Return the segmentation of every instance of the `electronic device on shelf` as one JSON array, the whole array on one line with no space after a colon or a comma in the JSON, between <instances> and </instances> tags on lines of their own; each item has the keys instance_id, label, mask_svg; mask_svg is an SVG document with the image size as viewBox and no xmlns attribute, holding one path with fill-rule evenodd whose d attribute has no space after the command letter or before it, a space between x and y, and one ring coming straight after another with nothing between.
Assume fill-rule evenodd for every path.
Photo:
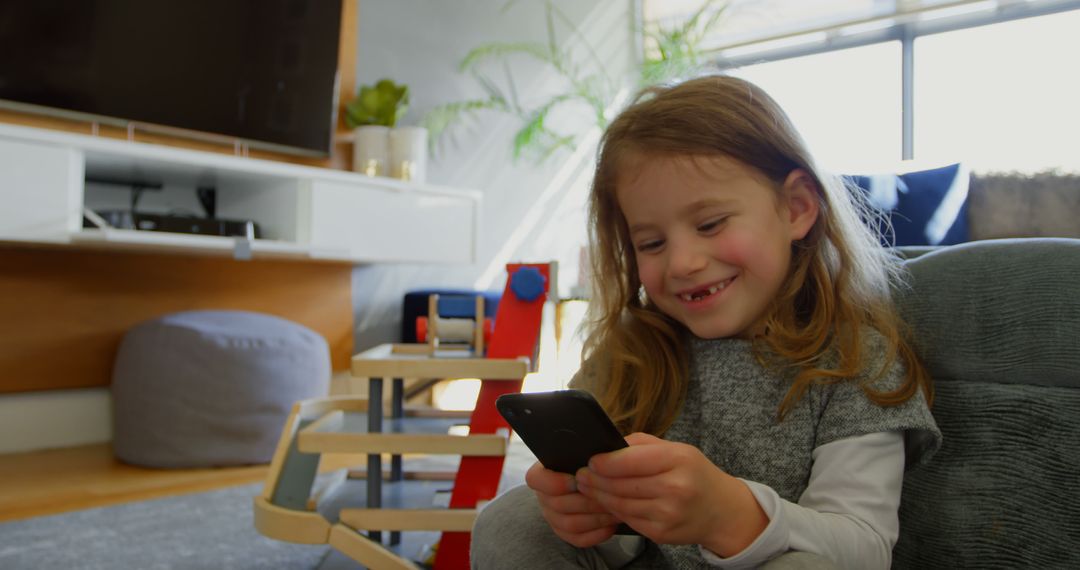
<instances>
[{"instance_id":1,"label":"electronic device on shelf","mask_svg":"<svg viewBox=\"0 0 1080 570\"><path fill-rule=\"evenodd\" d=\"M215 186L203 185L196 188L196 195L206 215L198 216L186 213L161 213L138 211L138 202L145 191L162 191L163 183L138 179L130 180L99 176L89 176L86 180L90 183L127 187L131 190L130 206L126 208L116 208L93 210L84 207L83 228L138 230L234 237L257 239L261 237L261 231L258 224L252 220L223 219L216 216L217 193Z\"/></svg>"},{"instance_id":2,"label":"electronic device on shelf","mask_svg":"<svg viewBox=\"0 0 1080 570\"><path fill-rule=\"evenodd\" d=\"M249 220L210 218L179 214L161 214L141 212L119 209L93 211L109 228L122 229L180 233L236 237L243 237L251 239L261 238L261 230L256 222ZM100 226L87 216L83 216L83 228L92 228Z\"/></svg>"}]
</instances>

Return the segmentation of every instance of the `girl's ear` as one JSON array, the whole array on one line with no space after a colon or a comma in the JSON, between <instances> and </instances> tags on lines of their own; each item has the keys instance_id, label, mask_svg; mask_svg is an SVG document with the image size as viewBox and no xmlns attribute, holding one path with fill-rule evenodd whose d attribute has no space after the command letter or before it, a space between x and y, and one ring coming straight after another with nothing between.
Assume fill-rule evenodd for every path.
<instances>
[{"instance_id":1,"label":"girl's ear","mask_svg":"<svg viewBox=\"0 0 1080 570\"><path fill-rule=\"evenodd\" d=\"M789 225L792 241L804 238L816 222L819 212L819 202L818 197L820 193L817 184L812 176L802 169L795 169L788 176L783 185L784 211Z\"/></svg>"}]
</instances>

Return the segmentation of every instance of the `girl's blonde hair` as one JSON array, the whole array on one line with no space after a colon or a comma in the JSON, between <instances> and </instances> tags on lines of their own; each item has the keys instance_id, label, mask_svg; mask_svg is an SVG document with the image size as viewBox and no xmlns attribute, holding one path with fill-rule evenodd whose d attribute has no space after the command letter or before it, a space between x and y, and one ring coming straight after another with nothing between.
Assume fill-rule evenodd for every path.
<instances>
[{"instance_id":1,"label":"girl's blonde hair","mask_svg":"<svg viewBox=\"0 0 1080 570\"><path fill-rule=\"evenodd\" d=\"M753 339L754 352L764 364L792 370L793 382L778 410L781 419L802 399L811 385L859 378L868 397L882 406L899 405L922 389L929 403L932 396L928 376L906 340L891 300L890 285L899 275L899 263L864 223L870 211L859 192L851 192L840 179L823 177L786 113L762 90L749 82L729 76L707 76L673 86L649 88L607 128L602 140L590 198L590 244L593 287L584 357L602 356L608 378L599 400L624 432L641 431L661 435L673 422L686 394L688 361L681 324L663 313L643 295L628 227L616 200L616 185L634 161L673 156L726 156L758 170L779 190L792 170L803 169L813 180L819 205L819 217L806 237L793 244L790 272L763 321L766 333ZM864 336L868 327L877 330L885 340L884 368L865 374ZM906 379L895 392L878 392L867 386L898 359L906 368Z\"/></svg>"}]
</instances>

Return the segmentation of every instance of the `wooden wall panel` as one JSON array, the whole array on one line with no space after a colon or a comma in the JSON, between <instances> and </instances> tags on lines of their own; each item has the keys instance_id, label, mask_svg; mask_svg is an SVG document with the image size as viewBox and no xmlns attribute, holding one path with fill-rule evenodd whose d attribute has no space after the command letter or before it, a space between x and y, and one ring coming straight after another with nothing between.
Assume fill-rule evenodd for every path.
<instances>
[{"instance_id":1,"label":"wooden wall panel","mask_svg":"<svg viewBox=\"0 0 1080 570\"><path fill-rule=\"evenodd\" d=\"M334 370L347 370L353 346L353 308L351 298L351 265L280 261L239 262L223 258L71 250L60 248L37 248L0 244L0 393L105 386L109 385L112 361L124 331L141 320L174 311L190 309L246 309L278 315L311 327L328 339ZM356 91L358 0L343 0L339 57L339 103L337 137L347 134L342 107ZM122 139L130 137L127 129L0 109L0 122ZM351 142L336 141L330 157L323 159L252 150L249 157L338 169L351 168ZM136 130L132 135L135 141L234 155L234 147Z\"/></svg>"},{"instance_id":2,"label":"wooden wall panel","mask_svg":"<svg viewBox=\"0 0 1080 570\"><path fill-rule=\"evenodd\" d=\"M115 252L79 251L74 249L0 245L0 393L107 386L110 381L113 360L124 332L140 321L170 312L195 309L233 309L259 311L293 320L322 334L329 342L334 370L347 370L353 346L353 306L351 296L351 264L280 261L237 261L226 258Z\"/></svg>"}]
</instances>

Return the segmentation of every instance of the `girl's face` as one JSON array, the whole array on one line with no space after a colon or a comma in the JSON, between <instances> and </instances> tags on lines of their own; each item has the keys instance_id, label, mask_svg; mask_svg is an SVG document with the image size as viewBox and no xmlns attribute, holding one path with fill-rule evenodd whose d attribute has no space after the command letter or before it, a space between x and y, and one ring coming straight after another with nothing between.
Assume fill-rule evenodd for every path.
<instances>
[{"instance_id":1,"label":"girl's face","mask_svg":"<svg viewBox=\"0 0 1080 570\"><path fill-rule=\"evenodd\" d=\"M616 181L616 199L628 225L642 285L649 297L661 311L683 324L700 338L747 336L754 333L785 280L791 260L791 242L806 236L817 217L818 207L813 181L803 170L794 170L779 191L762 174L738 161L722 156L641 158L640 154L632 172Z\"/></svg>"}]
</instances>

